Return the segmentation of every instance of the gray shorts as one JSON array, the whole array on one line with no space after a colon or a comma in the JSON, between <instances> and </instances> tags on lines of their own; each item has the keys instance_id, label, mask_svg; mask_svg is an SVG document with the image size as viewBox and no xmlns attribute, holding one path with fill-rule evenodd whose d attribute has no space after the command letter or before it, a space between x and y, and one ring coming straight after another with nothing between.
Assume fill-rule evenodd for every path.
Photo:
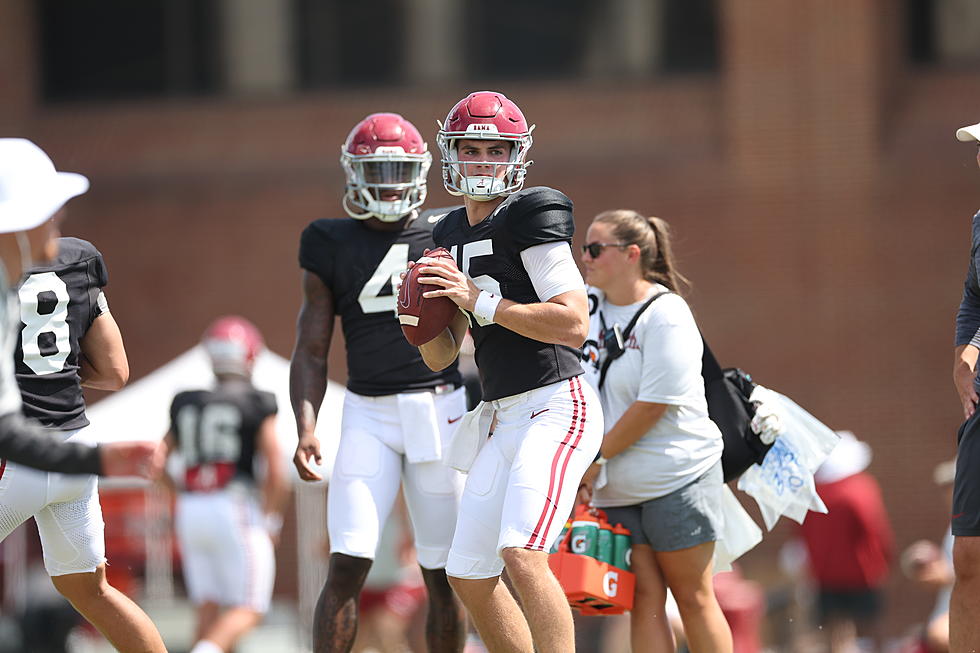
<instances>
[{"instance_id":1,"label":"gray shorts","mask_svg":"<svg viewBox=\"0 0 980 653\"><path fill-rule=\"evenodd\" d=\"M723 479L720 461L695 481L667 495L631 506L603 508L610 523L614 525L620 523L631 531L632 544L648 544L656 551L675 551L717 540L723 524L723 517L720 512Z\"/></svg>"}]
</instances>

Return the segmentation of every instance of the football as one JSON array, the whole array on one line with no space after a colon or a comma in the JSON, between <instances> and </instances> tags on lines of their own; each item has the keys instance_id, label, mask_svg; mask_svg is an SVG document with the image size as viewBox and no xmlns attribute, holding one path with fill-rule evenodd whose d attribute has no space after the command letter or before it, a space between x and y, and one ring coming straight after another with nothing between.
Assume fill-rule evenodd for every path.
<instances>
[{"instance_id":1,"label":"football","mask_svg":"<svg viewBox=\"0 0 980 653\"><path fill-rule=\"evenodd\" d=\"M398 319L406 339L413 345L418 346L426 343L438 336L451 322L458 310L457 304L447 297L424 298L423 293L441 288L435 285L419 283L420 269L425 266L420 264L413 267L406 276L399 290L397 306ZM428 252L426 258L438 258L450 262L455 268L455 260L445 248L439 247Z\"/></svg>"}]
</instances>

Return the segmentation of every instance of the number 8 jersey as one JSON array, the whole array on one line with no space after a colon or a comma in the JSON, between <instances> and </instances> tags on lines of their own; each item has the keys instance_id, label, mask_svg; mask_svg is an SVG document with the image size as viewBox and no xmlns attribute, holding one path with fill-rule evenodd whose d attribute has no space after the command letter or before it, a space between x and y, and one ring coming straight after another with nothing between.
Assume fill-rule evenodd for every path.
<instances>
[{"instance_id":1,"label":"number 8 jersey","mask_svg":"<svg viewBox=\"0 0 980 653\"><path fill-rule=\"evenodd\" d=\"M61 430L74 430L88 425L79 375L80 359L80 343L95 319L109 309L101 289L108 283L108 274L102 255L90 242L75 238L59 238L59 255L50 263L32 268L18 289L21 328L15 351L16 375L23 401L24 414L39 421L44 426Z\"/></svg>"},{"instance_id":2,"label":"number 8 jersey","mask_svg":"<svg viewBox=\"0 0 980 653\"><path fill-rule=\"evenodd\" d=\"M335 313L340 316L347 351L348 387L352 393L369 396L380 396L450 384L460 386L462 382L455 363L440 372L434 372L425 365L417 348L407 342L396 317L396 305L393 284L407 267L407 261L421 258L425 249L433 249L432 228L450 209L424 212L402 230L387 231L372 229L359 219L320 219L310 224L303 232L300 243L299 262L301 267L317 275L332 293Z\"/></svg>"}]
</instances>

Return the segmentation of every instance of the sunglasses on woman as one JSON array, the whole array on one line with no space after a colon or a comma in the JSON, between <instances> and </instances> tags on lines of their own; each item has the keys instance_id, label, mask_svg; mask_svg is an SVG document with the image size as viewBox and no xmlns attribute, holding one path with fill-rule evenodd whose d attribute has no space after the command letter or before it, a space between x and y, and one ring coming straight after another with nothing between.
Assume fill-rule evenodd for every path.
<instances>
[{"instance_id":1,"label":"sunglasses on woman","mask_svg":"<svg viewBox=\"0 0 980 653\"><path fill-rule=\"evenodd\" d=\"M612 247L625 247L629 245L629 243L611 243L591 242L593 243L588 243L582 246L582 253L588 253L591 258L596 258L600 256L603 248Z\"/></svg>"}]
</instances>

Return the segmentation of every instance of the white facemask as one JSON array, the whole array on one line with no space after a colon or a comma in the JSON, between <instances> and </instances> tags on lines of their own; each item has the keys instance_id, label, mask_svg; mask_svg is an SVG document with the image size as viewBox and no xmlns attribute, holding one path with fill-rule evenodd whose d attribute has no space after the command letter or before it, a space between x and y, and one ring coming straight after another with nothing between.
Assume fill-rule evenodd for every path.
<instances>
[{"instance_id":1,"label":"white facemask","mask_svg":"<svg viewBox=\"0 0 980 653\"><path fill-rule=\"evenodd\" d=\"M506 186L503 179L482 176L470 176L461 179L460 188L463 194L478 201L488 201L494 199L504 192Z\"/></svg>"}]
</instances>

